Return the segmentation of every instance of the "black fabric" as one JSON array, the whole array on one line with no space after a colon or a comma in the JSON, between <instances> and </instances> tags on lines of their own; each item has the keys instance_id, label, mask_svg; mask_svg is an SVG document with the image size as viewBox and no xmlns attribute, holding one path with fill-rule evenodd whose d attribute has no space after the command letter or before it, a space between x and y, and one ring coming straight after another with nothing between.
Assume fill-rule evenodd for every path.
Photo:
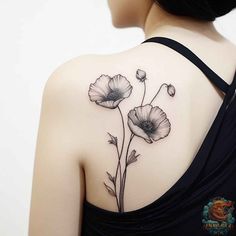
<instances>
[{"instance_id":1,"label":"black fabric","mask_svg":"<svg viewBox=\"0 0 236 236\"><path fill-rule=\"evenodd\" d=\"M232 221L226 225L221 225L222 229L215 229L216 225L212 225L210 230L203 227L211 227L201 221L203 221L203 210L206 214L208 207L219 200L220 204L226 205L231 201L231 219L236 217L236 211L233 207L236 200L236 101L235 97L236 81L236 70L232 83L229 85L213 71L199 58L190 50L185 46L175 40L164 37L152 37L141 43L160 43L175 50L192 62L201 70L212 83L226 94L212 124L209 129L206 136L195 157L187 170L171 188L159 198L153 202L139 209L122 213L109 211L98 207L90 203L85 199L83 207L82 236L169 236L179 235L183 236L224 235L236 235L236 224ZM229 229L223 228L227 226L232 228ZM218 220L219 224L225 222Z\"/></svg>"}]
</instances>

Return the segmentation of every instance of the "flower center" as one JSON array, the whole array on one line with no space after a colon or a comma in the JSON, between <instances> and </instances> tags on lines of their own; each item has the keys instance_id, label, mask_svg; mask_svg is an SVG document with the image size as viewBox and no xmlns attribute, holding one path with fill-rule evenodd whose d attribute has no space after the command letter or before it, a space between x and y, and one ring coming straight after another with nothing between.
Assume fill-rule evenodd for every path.
<instances>
[{"instance_id":1,"label":"flower center","mask_svg":"<svg viewBox=\"0 0 236 236\"><path fill-rule=\"evenodd\" d=\"M140 126L145 132L146 133L152 133L154 130L154 126L152 122L150 121L144 120L146 121L142 121L140 125Z\"/></svg>"},{"instance_id":2,"label":"flower center","mask_svg":"<svg viewBox=\"0 0 236 236\"><path fill-rule=\"evenodd\" d=\"M122 96L122 95L119 90L113 90L110 92L109 93L106 98L106 100L111 101L109 100L115 101L123 97Z\"/></svg>"}]
</instances>

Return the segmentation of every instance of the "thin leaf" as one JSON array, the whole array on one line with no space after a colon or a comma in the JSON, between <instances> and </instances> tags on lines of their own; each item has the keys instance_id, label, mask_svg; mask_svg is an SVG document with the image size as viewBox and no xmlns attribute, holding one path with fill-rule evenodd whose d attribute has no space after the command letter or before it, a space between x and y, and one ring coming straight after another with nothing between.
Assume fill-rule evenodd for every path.
<instances>
[{"instance_id":1,"label":"thin leaf","mask_svg":"<svg viewBox=\"0 0 236 236\"><path fill-rule=\"evenodd\" d=\"M105 186L108 191L108 192L110 195L115 197L116 196L114 190L109 186L105 184L107 183L103 182Z\"/></svg>"},{"instance_id":2,"label":"thin leaf","mask_svg":"<svg viewBox=\"0 0 236 236\"><path fill-rule=\"evenodd\" d=\"M108 172L106 172L110 181L114 183L114 177L112 177L112 175Z\"/></svg>"},{"instance_id":3,"label":"thin leaf","mask_svg":"<svg viewBox=\"0 0 236 236\"><path fill-rule=\"evenodd\" d=\"M111 144L117 145L117 137L116 137L112 135L108 132L107 132L109 135L111 139L107 141Z\"/></svg>"},{"instance_id":4,"label":"thin leaf","mask_svg":"<svg viewBox=\"0 0 236 236\"><path fill-rule=\"evenodd\" d=\"M137 157L141 154L136 155L136 150L132 150L128 158L127 165L128 167L128 165L137 161Z\"/></svg>"}]
</instances>

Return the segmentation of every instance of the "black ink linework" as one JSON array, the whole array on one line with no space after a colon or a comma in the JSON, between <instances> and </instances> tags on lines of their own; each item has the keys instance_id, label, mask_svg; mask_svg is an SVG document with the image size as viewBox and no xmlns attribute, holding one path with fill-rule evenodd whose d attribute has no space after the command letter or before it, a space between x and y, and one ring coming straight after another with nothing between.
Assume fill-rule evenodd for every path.
<instances>
[{"instance_id":1,"label":"black ink linework","mask_svg":"<svg viewBox=\"0 0 236 236\"><path fill-rule=\"evenodd\" d=\"M147 79L145 70L138 69L136 72L136 77L144 86L144 91L140 106L135 107L128 112L127 116L128 120L127 123L128 127L131 132L127 148L125 154L125 163L123 174L121 168L121 161L123 154L125 139L125 127L123 115L119 105L123 100L131 95L133 87L124 75L118 74L113 77L103 74L93 83L90 84L88 94L90 100L100 106L111 109L118 109L121 118L123 134L120 151L118 145L118 138L107 132L110 138L108 142L116 147L118 161L116 171L114 176L108 172L106 172L109 180L112 184L112 187L103 182L105 187L110 195L116 198L117 206L119 212L124 212L124 194L127 171L127 167L138 160L137 158L141 155L134 149L129 153L130 146L134 136L144 139L147 143L151 144L168 136L171 129L171 124L165 112L158 106L153 106L152 104L163 86L166 86L168 95L174 98L175 92L176 94L175 87L171 84L162 83L162 84L153 98L150 102L143 105L146 93L146 81ZM120 181L119 188L120 186L119 193L118 190L117 181Z\"/></svg>"}]
</instances>

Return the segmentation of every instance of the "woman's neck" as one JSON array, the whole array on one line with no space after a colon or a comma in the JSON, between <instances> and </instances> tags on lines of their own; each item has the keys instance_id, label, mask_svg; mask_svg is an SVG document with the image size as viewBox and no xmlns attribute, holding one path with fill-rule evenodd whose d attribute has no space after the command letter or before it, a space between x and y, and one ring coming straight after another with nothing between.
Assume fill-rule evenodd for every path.
<instances>
[{"instance_id":1,"label":"woman's neck","mask_svg":"<svg viewBox=\"0 0 236 236\"><path fill-rule=\"evenodd\" d=\"M167 12L155 3L153 3L150 8L141 28L143 29L145 35L145 39L156 36L174 36L178 35L191 36L195 37L198 36L205 36L210 38L219 36L219 34L215 28L213 22L209 21L204 21L196 20L192 18L184 16L176 16Z\"/></svg>"}]
</instances>

